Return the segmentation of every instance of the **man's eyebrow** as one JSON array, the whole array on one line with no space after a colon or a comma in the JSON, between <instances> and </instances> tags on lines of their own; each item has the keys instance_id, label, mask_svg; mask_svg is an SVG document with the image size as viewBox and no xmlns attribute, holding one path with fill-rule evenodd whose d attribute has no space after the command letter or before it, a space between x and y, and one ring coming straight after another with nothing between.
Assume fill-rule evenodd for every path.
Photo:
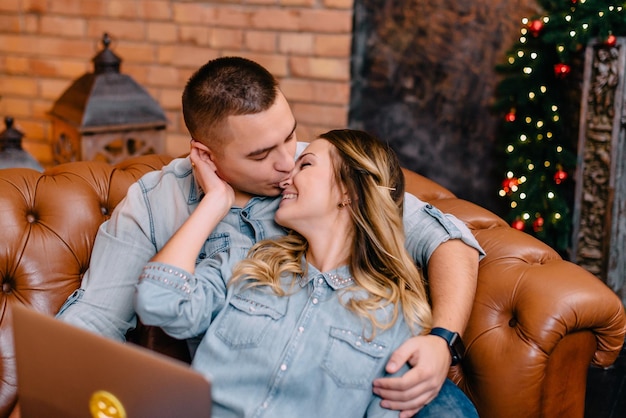
<instances>
[{"instance_id":1,"label":"man's eyebrow","mask_svg":"<svg viewBox=\"0 0 626 418\"><path fill-rule=\"evenodd\" d=\"M273 147L269 147L258 150L253 151L246 155L246 157L253 157L261 155L274 149L277 146L271 146ZM296 121L291 131L287 137L286 137L284 142L290 141L295 132L297 125L297 121Z\"/></svg>"}]
</instances>

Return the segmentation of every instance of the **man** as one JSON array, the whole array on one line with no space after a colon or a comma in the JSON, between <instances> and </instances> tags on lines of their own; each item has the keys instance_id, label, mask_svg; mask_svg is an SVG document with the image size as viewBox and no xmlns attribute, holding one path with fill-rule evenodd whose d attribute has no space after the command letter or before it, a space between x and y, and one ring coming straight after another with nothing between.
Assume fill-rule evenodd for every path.
<instances>
[{"instance_id":1,"label":"man","mask_svg":"<svg viewBox=\"0 0 626 418\"><path fill-rule=\"evenodd\" d=\"M230 235L209 238L198 259L213 257L222 244L228 246L230 240L250 240L249 244L284 232L273 221L272 207L258 202L273 201L281 192L280 183L288 178L294 165L297 145L295 118L274 77L261 66L244 58L229 57L209 61L189 79L183 94L183 113L186 125L193 139L190 146L214 164L220 177L231 185L236 195L230 223ZM69 299L58 314L62 320L121 341L137 321L133 307L134 289L144 265L159 251L195 208L202 196L188 158L175 160L160 171L149 173L129 188L128 194L98 231L89 267L81 287ZM480 248L467 228L461 222L412 197L405 206L405 226L408 248L418 265L427 268L433 311L434 326L460 333L465 328L474 297ZM395 352L388 366L388 371L394 374L406 361L414 367L401 378L377 380L374 384L374 392L383 398L383 407L403 411L401 416L411 416L438 395L452 360L446 340L435 335L411 338Z\"/></svg>"}]
</instances>

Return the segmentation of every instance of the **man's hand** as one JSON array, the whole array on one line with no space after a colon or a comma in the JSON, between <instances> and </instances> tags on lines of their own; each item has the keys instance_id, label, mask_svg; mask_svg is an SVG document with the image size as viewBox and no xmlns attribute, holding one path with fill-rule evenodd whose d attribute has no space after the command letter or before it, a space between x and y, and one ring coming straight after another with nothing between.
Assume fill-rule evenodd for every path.
<instances>
[{"instance_id":1,"label":"man's hand","mask_svg":"<svg viewBox=\"0 0 626 418\"><path fill-rule=\"evenodd\" d=\"M413 337L401 345L392 355L386 367L387 373L396 373L407 362L412 368L401 377L376 379L373 384L373 392L382 398L381 406L389 409L402 411L399 416L403 418L412 417L422 408L437 396L447 376L451 363L451 357L445 341L441 337L427 335Z\"/></svg>"}]
</instances>

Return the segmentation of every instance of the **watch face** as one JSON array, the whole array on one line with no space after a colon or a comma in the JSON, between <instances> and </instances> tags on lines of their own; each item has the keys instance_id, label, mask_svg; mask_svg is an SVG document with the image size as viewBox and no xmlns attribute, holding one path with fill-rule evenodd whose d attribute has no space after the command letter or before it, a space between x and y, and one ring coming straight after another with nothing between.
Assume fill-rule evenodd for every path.
<instances>
[{"instance_id":1,"label":"watch face","mask_svg":"<svg viewBox=\"0 0 626 418\"><path fill-rule=\"evenodd\" d=\"M450 343L450 347L453 352L454 352L453 357L457 356L457 361L461 360L461 359L464 355L465 351L465 347L460 336L456 333L454 333L452 340Z\"/></svg>"}]
</instances>

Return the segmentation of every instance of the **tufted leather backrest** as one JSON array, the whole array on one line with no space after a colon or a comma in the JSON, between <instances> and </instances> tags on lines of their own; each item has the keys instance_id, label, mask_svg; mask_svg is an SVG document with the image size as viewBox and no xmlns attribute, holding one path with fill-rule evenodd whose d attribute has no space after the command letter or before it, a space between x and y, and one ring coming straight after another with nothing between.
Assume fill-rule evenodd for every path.
<instances>
[{"instance_id":1,"label":"tufted leather backrest","mask_svg":"<svg viewBox=\"0 0 626 418\"><path fill-rule=\"evenodd\" d=\"M98 227L109 215L126 193L128 187L144 173L157 169L170 160L169 157L152 155L129 160L113 166L98 162L80 162L64 164L50 169L43 173L28 169L0 169L0 280L2 287L0 304L0 416L7 416L15 402L16 380L11 322L11 305L16 303L29 305L36 310L50 314L56 313L65 300L80 284L83 275L89 264L90 254Z\"/></svg>"}]
</instances>

